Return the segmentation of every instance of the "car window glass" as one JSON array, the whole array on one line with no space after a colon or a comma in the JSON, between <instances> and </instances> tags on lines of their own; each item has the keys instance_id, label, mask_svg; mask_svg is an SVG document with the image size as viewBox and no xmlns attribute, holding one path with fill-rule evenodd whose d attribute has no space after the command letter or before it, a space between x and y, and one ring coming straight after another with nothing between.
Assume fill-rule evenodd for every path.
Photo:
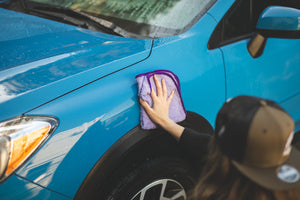
<instances>
[{"instance_id":1,"label":"car window glass","mask_svg":"<svg viewBox=\"0 0 300 200\"><path fill-rule=\"evenodd\" d=\"M30 2L36 2L51 5L67 8L91 14L94 16L107 20L128 31L146 37L160 37L169 36L181 33L185 31L193 25L206 11L216 0L150 0L146 1L136 0L100 0L90 1L76 0L72 1L66 0L34 0Z\"/></svg>"}]
</instances>

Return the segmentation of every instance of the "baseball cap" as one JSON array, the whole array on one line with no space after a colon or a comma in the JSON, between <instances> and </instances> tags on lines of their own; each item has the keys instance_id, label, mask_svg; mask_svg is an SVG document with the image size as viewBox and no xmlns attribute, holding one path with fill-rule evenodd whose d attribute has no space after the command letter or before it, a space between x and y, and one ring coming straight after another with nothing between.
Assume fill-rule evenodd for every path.
<instances>
[{"instance_id":1,"label":"baseball cap","mask_svg":"<svg viewBox=\"0 0 300 200\"><path fill-rule=\"evenodd\" d=\"M279 105L273 101L252 96L238 96L225 103L220 110L217 116L215 128L215 133L216 142L222 152L229 157L235 167L243 174L251 180L264 187L273 190L283 190L296 187L300 187L300 151L291 145L293 139L295 126L292 117Z\"/></svg>"}]
</instances>

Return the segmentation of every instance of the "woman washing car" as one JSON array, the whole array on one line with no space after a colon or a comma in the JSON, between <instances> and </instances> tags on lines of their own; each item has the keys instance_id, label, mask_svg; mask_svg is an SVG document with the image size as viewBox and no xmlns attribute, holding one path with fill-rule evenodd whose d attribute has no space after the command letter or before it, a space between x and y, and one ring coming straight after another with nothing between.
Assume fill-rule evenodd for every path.
<instances>
[{"instance_id":1,"label":"woman washing car","mask_svg":"<svg viewBox=\"0 0 300 200\"><path fill-rule=\"evenodd\" d=\"M197 159L207 147L207 142L210 140L208 157L204 167L199 181L191 195L190 199L217 200L243 200L247 199L268 200L295 200L300 199L300 152L294 147L291 144L294 134L294 123L291 117L275 102L268 100L250 96L238 96L225 103L220 110L216 118L215 133L212 138L208 134L202 133L198 133L192 130L179 125L172 121L169 117L169 106L173 98L174 92L167 96L167 90L164 79L160 81L154 76L157 92L156 94L153 89L151 95L153 102L152 109L148 104L140 98L140 102L152 120L173 136L183 148L189 148L189 152L193 152L193 156Z\"/></svg>"}]
</instances>

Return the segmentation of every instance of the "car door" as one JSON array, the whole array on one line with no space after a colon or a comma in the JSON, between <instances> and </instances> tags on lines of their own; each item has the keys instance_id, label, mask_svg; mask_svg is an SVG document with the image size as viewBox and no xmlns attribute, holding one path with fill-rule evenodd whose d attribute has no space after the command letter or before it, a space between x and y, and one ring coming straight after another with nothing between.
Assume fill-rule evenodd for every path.
<instances>
[{"instance_id":1,"label":"car door","mask_svg":"<svg viewBox=\"0 0 300 200\"><path fill-rule=\"evenodd\" d=\"M296 123L296 129L299 129L300 109L300 86L300 81L299 77L300 73L300 49L299 51L300 41L299 32L293 31L287 31L280 27L268 35L265 30L261 31L263 36L263 44L258 55L253 56L249 50L249 46L260 31L256 27L257 22L263 11L270 6L280 6L291 7L300 9L300 2L292 1L287 2L273 1L261 1L255 0L251 1L245 0L236 1L220 22L210 40L209 47L211 49L219 47L223 53L226 73L227 99L239 95L253 95L273 100L281 104L292 116Z\"/></svg>"}]
</instances>

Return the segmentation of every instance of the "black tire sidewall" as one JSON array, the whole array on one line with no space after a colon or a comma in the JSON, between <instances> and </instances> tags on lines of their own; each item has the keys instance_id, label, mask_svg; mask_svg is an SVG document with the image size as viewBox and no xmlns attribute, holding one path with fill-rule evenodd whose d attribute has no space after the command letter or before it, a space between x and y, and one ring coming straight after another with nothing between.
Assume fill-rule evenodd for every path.
<instances>
[{"instance_id":1,"label":"black tire sidewall","mask_svg":"<svg viewBox=\"0 0 300 200\"><path fill-rule=\"evenodd\" d=\"M114 175L118 176L119 182L109 195L108 195L106 199L113 200L121 200L119 199L129 200L135 196L141 189L153 182L158 180L165 179L171 179L176 181L181 184L187 193L194 185L196 181L191 169L184 160L176 157L161 157L145 161L135 168L135 169L127 171L128 170L119 170L124 172L120 175L117 171Z\"/></svg>"}]
</instances>

